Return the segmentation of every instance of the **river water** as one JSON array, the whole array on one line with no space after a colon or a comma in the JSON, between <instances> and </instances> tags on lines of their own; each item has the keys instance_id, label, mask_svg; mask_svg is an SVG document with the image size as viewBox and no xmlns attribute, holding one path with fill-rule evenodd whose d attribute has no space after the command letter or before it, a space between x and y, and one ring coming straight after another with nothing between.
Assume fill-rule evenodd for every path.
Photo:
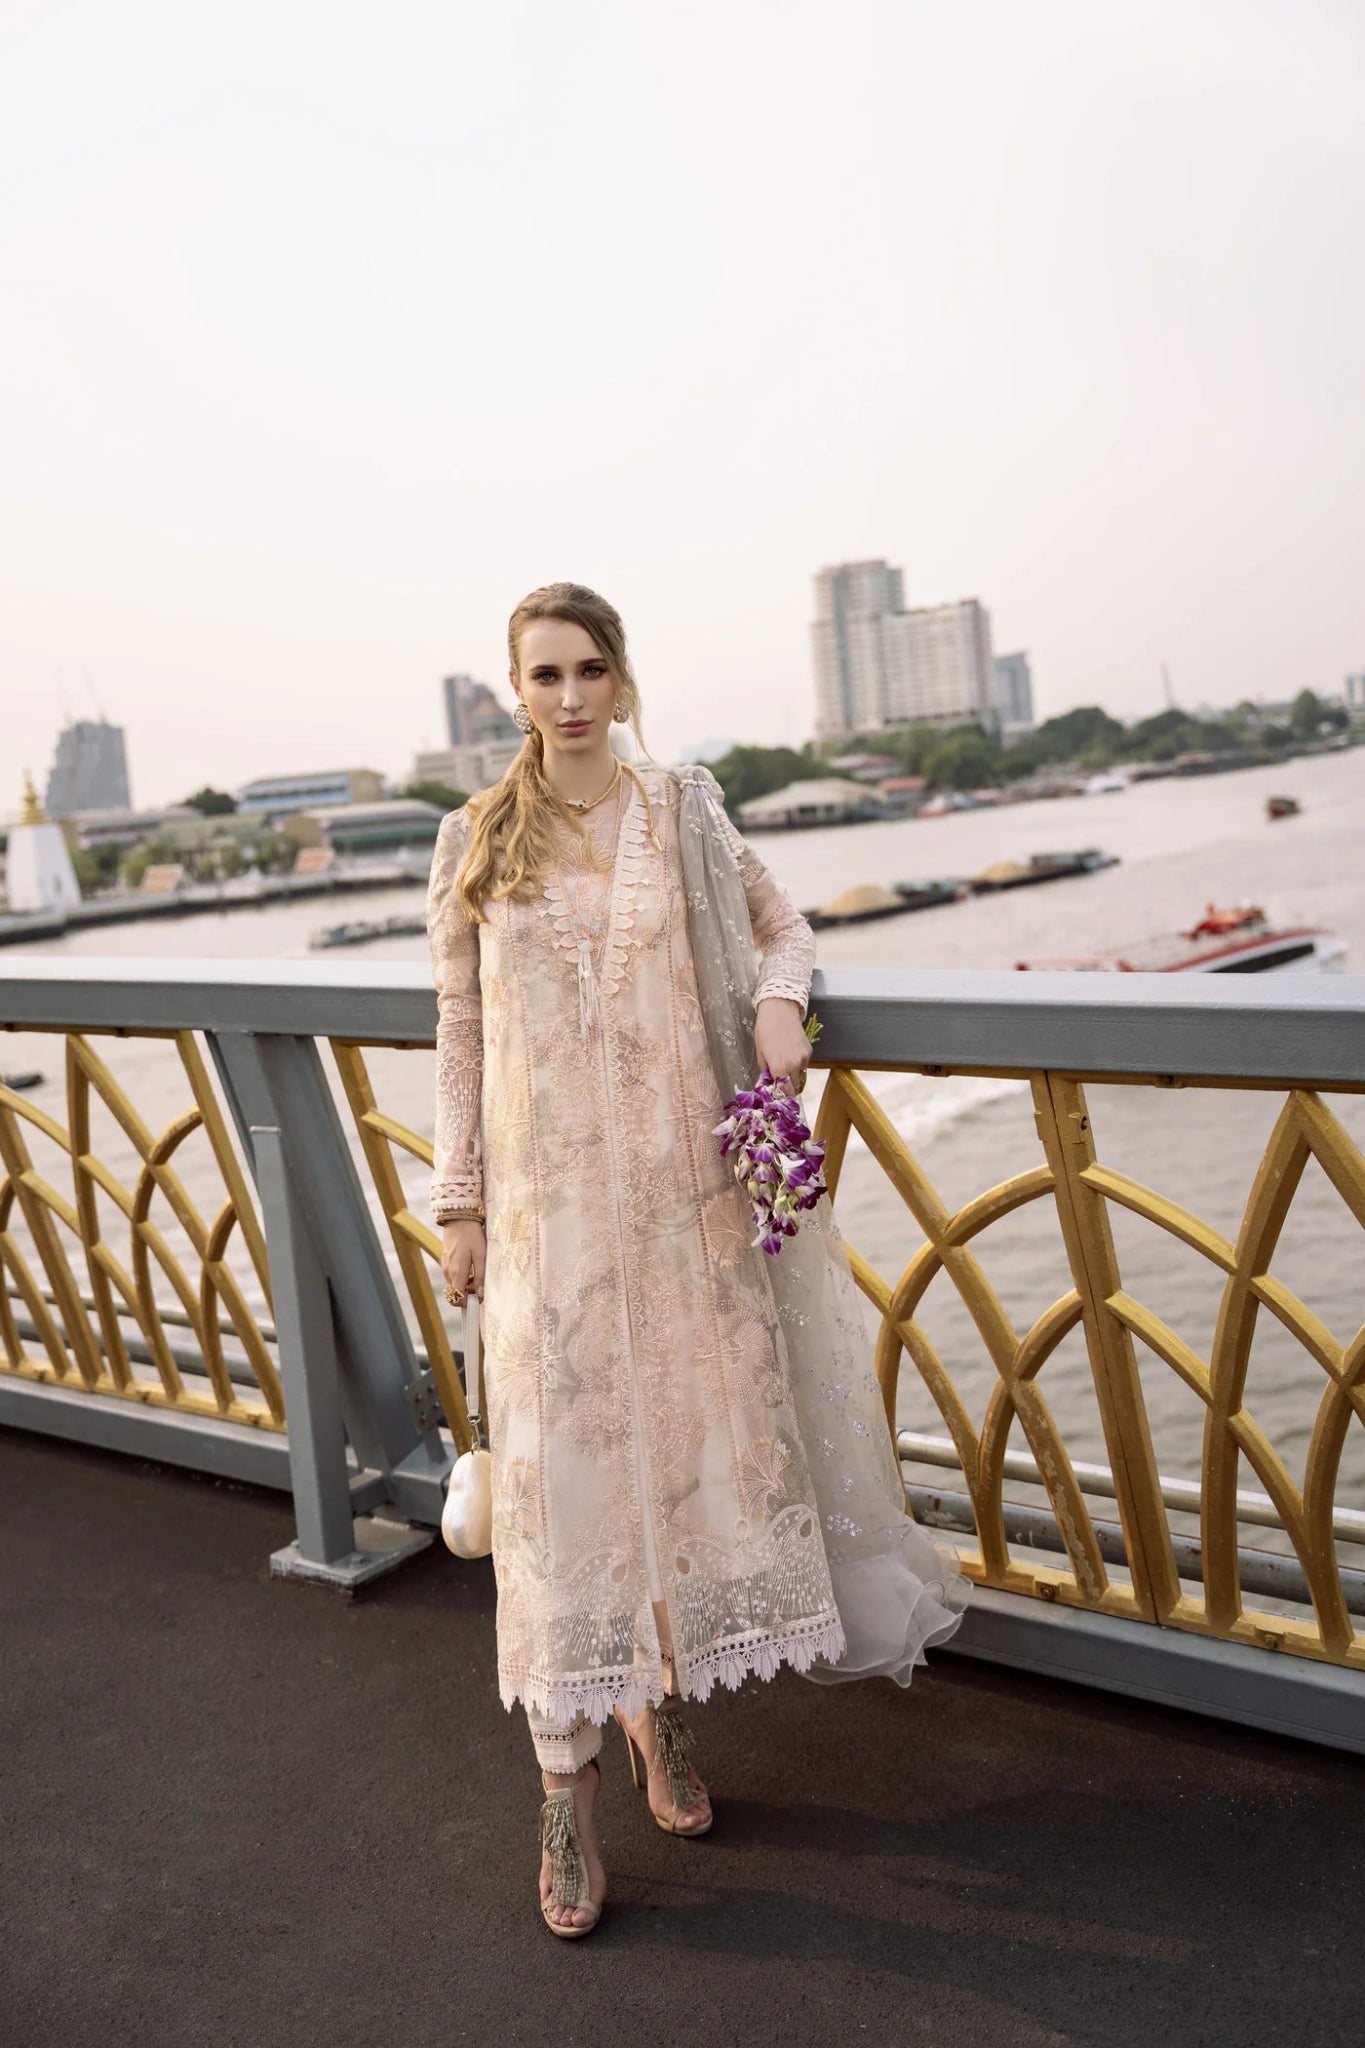
<instances>
[{"instance_id":1,"label":"river water","mask_svg":"<svg viewBox=\"0 0 1365 2048\"><path fill-rule=\"evenodd\" d=\"M1120 865L1092 875L818 935L821 966L1003 968L1023 954L1083 952L1188 926L1209 902L1259 901L1274 917L1327 925L1349 943L1347 971L1365 975L1365 749L1221 776L1149 783L1119 794L763 837L754 844L803 908L857 883L972 873L997 860L1096 844L1120 856ZM1100 1158L1175 1199L1233 1238L1258 1160L1283 1101L1276 1092L1091 1086L1088 1095ZM1027 1084L1018 1080L877 1076L871 1085L950 1209L1040 1159ZM312 930L344 912L324 900L75 934L30 949L48 956L304 958ZM1360 1228L1315 1161L1309 1162L1272 1267L1343 1343L1365 1322L1365 1265ZM1125 1287L1207 1358L1218 1311L1221 1278L1203 1259L1142 1220L1114 1209L1113 1229ZM1253 1347L1246 1403L1298 1481L1325 1380L1322 1370L1274 1318L1262 1310ZM1021 1334L1070 1283L1052 1206L1038 1201L991 1227L975 1244L985 1273ZM845 1232L888 1278L901 1272L923 1236L857 1142L847 1160L838 1206ZM1204 1409L1170 1369L1138 1347L1160 1470L1184 1477L1199 1471ZM920 1317L978 1424L995 1377L973 1323L942 1275L930 1286ZM1074 1457L1107 1462L1083 1341L1073 1332L1046 1363L1039 1381ZM148 1124L159 1130L186 1104L185 1085L166 1046L101 1040L101 1049ZM370 1057L378 1096L389 1112L429 1135L433 1059L429 1053L378 1051ZM28 1098L66 1122L52 1040L0 1037L0 1064L43 1067L51 1078ZM901 1424L943 1434L942 1423L908 1361L898 1401ZM1349 1433L1337 1502L1365 1508L1365 1428ZM421 907L416 890L370 895L344 913L377 918ZM1356 1144L1365 1148L1365 1095L1333 1094L1329 1103ZM100 1113L95 1144L121 1174L133 1160L125 1136ZM407 938L366 946L361 958L424 959L425 941ZM212 1166L187 1147L185 1177L211 1208ZM1271 825L1264 816L1270 790L1298 797L1302 815ZM413 1207L424 1210L425 1170L413 1164L404 1175ZM0 982L17 959L0 953ZM1243 1465L1241 1485L1261 1484ZM1016 1423L1010 1447L1026 1448Z\"/></svg>"}]
</instances>

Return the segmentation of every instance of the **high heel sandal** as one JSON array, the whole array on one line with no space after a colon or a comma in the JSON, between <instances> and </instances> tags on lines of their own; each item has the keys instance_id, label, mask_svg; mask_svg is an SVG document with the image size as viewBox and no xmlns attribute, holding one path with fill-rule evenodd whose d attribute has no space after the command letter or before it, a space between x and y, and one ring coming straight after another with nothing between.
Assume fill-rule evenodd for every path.
<instances>
[{"instance_id":1,"label":"high heel sandal","mask_svg":"<svg viewBox=\"0 0 1365 2048\"><path fill-rule=\"evenodd\" d=\"M713 1826L713 1813L696 1826L677 1826L679 1817L700 1807L707 1796L691 1784L688 1773L688 1755L693 1737L682 1721L679 1696L671 1692L655 1710L656 1744L655 1766L663 1769L674 1811L668 1818L651 1810L657 1825L664 1831L684 1838L704 1835ZM615 1715L627 1742L634 1788L648 1792L648 1779L651 1768L618 1710Z\"/></svg>"},{"instance_id":2,"label":"high heel sandal","mask_svg":"<svg viewBox=\"0 0 1365 2048\"><path fill-rule=\"evenodd\" d=\"M576 1784L548 1791L540 1813L541 1844L551 1861L551 1887L548 1896L540 1902L543 1917L552 1934L564 1938L577 1938L592 1932L601 1916L601 1907L591 1899L586 1864L579 1835L574 1802ZM591 1911L593 1918L586 1924L560 1923L550 1917L552 1913L566 1909ZM588 1760L596 1771L600 1790L601 1771L595 1757Z\"/></svg>"}]
</instances>

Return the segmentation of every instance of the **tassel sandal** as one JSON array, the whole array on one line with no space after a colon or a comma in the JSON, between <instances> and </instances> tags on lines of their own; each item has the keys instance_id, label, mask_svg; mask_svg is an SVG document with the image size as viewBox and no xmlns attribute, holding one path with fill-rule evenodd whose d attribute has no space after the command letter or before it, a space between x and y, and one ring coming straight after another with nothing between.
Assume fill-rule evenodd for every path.
<instances>
[{"instance_id":1,"label":"tassel sandal","mask_svg":"<svg viewBox=\"0 0 1365 2048\"><path fill-rule=\"evenodd\" d=\"M592 1932L600 1918L601 1908L591 1898L587 1871L578 1829L575 1807L576 1784L548 1791L539 1816L542 1848L549 1855L551 1866L551 1886L548 1896L540 1901L542 1914L551 1933L561 1938L577 1938ZM550 1914L566 1909L589 1911L594 1917L584 1925L555 1921ZM600 1767L594 1757L588 1761L597 1772L600 1791Z\"/></svg>"},{"instance_id":2,"label":"tassel sandal","mask_svg":"<svg viewBox=\"0 0 1365 2048\"><path fill-rule=\"evenodd\" d=\"M664 1831L682 1837L701 1836L713 1826L712 1813L696 1825L678 1825L679 1819L699 1808L707 1796L690 1782L688 1758L693 1736L682 1721L679 1695L670 1692L655 1709L656 1753L653 1765L645 1764L643 1752L618 1711L616 1716L628 1745L634 1788L648 1790L648 1776L656 1767L664 1772L674 1812L665 1818L650 1808L657 1825Z\"/></svg>"}]
</instances>

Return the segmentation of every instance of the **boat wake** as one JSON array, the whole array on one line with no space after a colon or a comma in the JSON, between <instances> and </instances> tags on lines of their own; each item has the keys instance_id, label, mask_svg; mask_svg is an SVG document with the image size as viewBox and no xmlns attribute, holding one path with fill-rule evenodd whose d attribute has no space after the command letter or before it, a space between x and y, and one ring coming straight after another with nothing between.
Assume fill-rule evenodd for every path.
<instances>
[{"instance_id":1,"label":"boat wake","mask_svg":"<svg viewBox=\"0 0 1365 2048\"><path fill-rule=\"evenodd\" d=\"M999 1101L1017 1096L1028 1091L1029 1081L1015 1077L951 1075L933 1076L867 1073L863 1078L900 1135L912 1149L924 1146L948 1130ZM815 1074L804 1095L812 1121L818 1101L816 1082L823 1088L823 1074ZM867 1152L865 1141L855 1132L850 1135L848 1153Z\"/></svg>"}]
</instances>

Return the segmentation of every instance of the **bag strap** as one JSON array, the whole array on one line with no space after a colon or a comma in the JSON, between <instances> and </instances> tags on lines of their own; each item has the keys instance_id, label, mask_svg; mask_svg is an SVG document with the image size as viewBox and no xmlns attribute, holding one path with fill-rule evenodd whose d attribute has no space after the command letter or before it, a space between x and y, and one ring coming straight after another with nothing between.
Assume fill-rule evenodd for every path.
<instances>
[{"instance_id":1,"label":"bag strap","mask_svg":"<svg viewBox=\"0 0 1365 2048\"><path fill-rule=\"evenodd\" d=\"M467 1296L463 1308L463 1333L466 1403L472 1433L477 1447L481 1414L481 1350L478 1296L471 1290Z\"/></svg>"}]
</instances>

